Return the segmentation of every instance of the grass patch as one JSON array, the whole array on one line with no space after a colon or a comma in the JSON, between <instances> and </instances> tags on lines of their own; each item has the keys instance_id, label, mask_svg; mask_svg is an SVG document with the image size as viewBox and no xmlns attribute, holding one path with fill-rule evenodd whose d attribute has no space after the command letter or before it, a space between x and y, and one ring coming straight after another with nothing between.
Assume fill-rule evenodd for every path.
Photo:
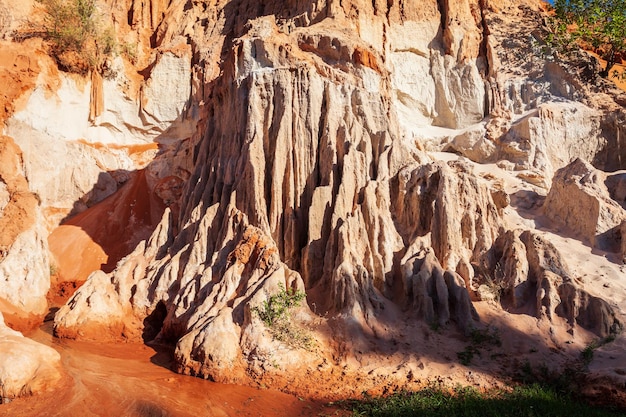
<instances>
[{"instance_id":1,"label":"grass patch","mask_svg":"<svg viewBox=\"0 0 626 417\"><path fill-rule=\"evenodd\" d=\"M293 347L311 350L314 345L313 339L307 331L298 327L293 321L291 315L291 310L299 306L306 296L304 292L285 288L281 283L279 292L271 296L261 306L254 307L253 310L263 322L270 332L274 339L285 343Z\"/></svg>"},{"instance_id":2,"label":"grass patch","mask_svg":"<svg viewBox=\"0 0 626 417\"><path fill-rule=\"evenodd\" d=\"M581 359L584 365L587 366L590 364L593 359L595 349L598 347L598 343L595 341L593 341L584 348L581 353Z\"/></svg>"},{"instance_id":3,"label":"grass patch","mask_svg":"<svg viewBox=\"0 0 626 417\"><path fill-rule=\"evenodd\" d=\"M345 408L352 410L353 416L378 416L463 417L578 417L610 417L625 416L623 411L596 408L577 401L538 384L515 387L511 392L499 390L481 393L470 387L458 387L450 390L440 386L432 386L417 392L402 392L383 398L371 398L367 397L363 400L352 400L344 403Z\"/></svg>"}]
</instances>

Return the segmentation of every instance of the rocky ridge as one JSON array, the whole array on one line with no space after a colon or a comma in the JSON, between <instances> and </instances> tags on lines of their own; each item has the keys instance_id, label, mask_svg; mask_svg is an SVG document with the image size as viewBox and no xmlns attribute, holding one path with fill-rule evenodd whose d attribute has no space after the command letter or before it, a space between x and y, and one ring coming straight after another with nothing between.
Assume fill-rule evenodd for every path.
<instances>
[{"instance_id":1,"label":"rocky ridge","mask_svg":"<svg viewBox=\"0 0 626 417\"><path fill-rule=\"evenodd\" d=\"M542 227L556 233L575 232L589 244L623 257L624 209L620 174L607 175L596 171L622 169L623 96L587 72L590 61L581 60L575 72L546 56L540 47L545 32L538 3L453 1L419 3L342 1L247 2L241 1L207 2L114 2L108 4L117 28L158 52L138 58L155 64L136 101L106 101L92 124L124 138L141 125L144 141L157 140L169 148L146 167L147 189L156 194L165 178L176 186L160 189L161 209L150 213L152 227L128 242L123 257L111 272L95 271L55 317L55 335L76 338L141 338L175 345L176 371L218 381L252 384L267 383L282 389L324 397L354 395L368 389L411 387L437 373L469 382L463 367L442 370L433 363L447 363L457 347L451 340L485 328L497 312L505 320L532 323L528 334L511 335L512 341L541 340L541 359L559 365L576 354L571 348L584 346L595 337L616 336L622 329L624 301L589 286ZM306 303L293 314L293 326L305 328L317 342L307 350L273 339L255 310L282 288L306 292ZM106 175L99 193L85 193L84 218L120 186L113 174ZM23 139L28 129L41 129L27 109L8 122L7 134ZM476 364L483 376L512 371L500 362ZM55 188L28 180L31 191L54 202ZM600 210L594 218L572 207L582 199ZM93 126L64 136L101 140ZM178 99L165 104L157 99L167 84ZM326 383L323 393L306 381L309 374ZM139 103L142 117L136 124L126 114ZM110 86L114 91L125 82L122 70ZM607 282L615 282L623 272L613 266ZM453 346L435 354L432 349L448 342ZM461 157L444 157L439 151L456 152ZM478 164L491 164L492 173L485 173Z\"/></svg>"}]
</instances>

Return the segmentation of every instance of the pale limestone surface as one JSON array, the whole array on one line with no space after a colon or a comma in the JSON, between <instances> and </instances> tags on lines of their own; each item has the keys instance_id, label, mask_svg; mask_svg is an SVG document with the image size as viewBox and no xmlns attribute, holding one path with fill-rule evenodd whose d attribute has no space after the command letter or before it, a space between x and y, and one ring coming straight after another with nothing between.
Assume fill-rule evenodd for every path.
<instances>
[{"instance_id":1,"label":"pale limestone surface","mask_svg":"<svg viewBox=\"0 0 626 417\"><path fill-rule=\"evenodd\" d=\"M51 387L61 378L60 369L60 355L53 349L26 338L20 333L5 326L3 316L0 312L0 403L21 396L30 395Z\"/></svg>"},{"instance_id":2,"label":"pale limestone surface","mask_svg":"<svg viewBox=\"0 0 626 417\"><path fill-rule=\"evenodd\" d=\"M7 301L23 313L43 317L48 309L46 297L50 284L49 263L46 236L46 232L40 223L19 235L13 244L0 260L0 299Z\"/></svg>"},{"instance_id":3,"label":"pale limestone surface","mask_svg":"<svg viewBox=\"0 0 626 417\"><path fill-rule=\"evenodd\" d=\"M158 54L150 76L143 86L139 100L129 95L123 64L118 56L114 63L115 78L103 80L103 112L94 119L90 121L91 97L91 81L81 80L80 85L74 76L59 73L60 85L52 95L42 78L29 97L25 106L13 116L13 120L54 138L69 141L84 140L90 143L97 143L121 145L135 145L150 142L161 136L181 137L167 131L173 128L188 134L193 128L189 122L182 123L183 111L189 100L191 73L189 52L183 53L177 56L170 52ZM21 135L12 133L10 124L6 134L16 137Z\"/></svg>"}]
</instances>

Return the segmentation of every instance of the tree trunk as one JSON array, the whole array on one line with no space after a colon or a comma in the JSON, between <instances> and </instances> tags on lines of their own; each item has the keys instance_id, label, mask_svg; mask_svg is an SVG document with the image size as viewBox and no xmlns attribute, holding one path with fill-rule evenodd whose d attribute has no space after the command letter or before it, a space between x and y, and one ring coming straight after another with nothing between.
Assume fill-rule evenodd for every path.
<instances>
[{"instance_id":1,"label":"tree trunk","mask_svg":"<svg viewBox=\"0 0 626 417\"><path fill-rule=\"evenodd\" d=\"M615 58L615 49L611 48L611 49L606 59L607 61L606 66L604 70L600 72L600 75L604 78L608 78L610 73L610 71L615 64L616 59Z\"/></svg>"}]
</instances>

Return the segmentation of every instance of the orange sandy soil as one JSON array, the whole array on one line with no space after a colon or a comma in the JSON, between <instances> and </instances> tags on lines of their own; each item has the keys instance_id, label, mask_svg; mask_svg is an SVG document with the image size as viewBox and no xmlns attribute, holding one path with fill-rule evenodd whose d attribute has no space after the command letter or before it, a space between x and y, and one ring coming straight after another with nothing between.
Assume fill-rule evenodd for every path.
<instances>
[{"instance_id":1,"label":"orange sandy soil","mask_svg":"<svg viewBox=\"0 0 626 417\"><path fill-rule=\"evenodd\" d=\"M123 187L110 197L72 218L54 230L48 238L49 248L54 257L55 273L51 291L52 297L59 296L67 298L72 294L77 285L83 283L93 271L102 269L106 272L112 271L120 259L129 254L140 240L148 238L161 217L165 206L147 187L144 171L137 171Z\"/></svg>"},{"instance_id":2,"label":"orange sandy soil","mask_svg":"<svg viewBox=\"0 0 626 417\"><path fill-rule=\"evenodd\" d=\"M0 298L0 310L4 318L4 321L7 326L14 330L19 331L26 335L33 332L41 324L43 317L23 312L21 309Z\"/></svg>"},{"instance_id":3,"label":"orange sandy soil","mask_svg":"<svg viewBox=\"0 0 626 417\"><path fill-rule=\"evenodd\" d=\"M77 141L83 145L91 147L95 149L107 149L124 150L135 163L138 166L145 166L149 164L154 157L154 153L149 151L157 151L159 147L158 143L154 142L142 144L129 145L107 144L106 145L98 142L89 142L83 139Z\"/></svg>"},{"instance_id":4,"label":"orange sandy soil","mask_svg":"<svg viewBox=\"0 0 626 417\"><path fill-rule=\"evenodd\" d=\"M221 384L176 374L168 369L171 354L143 345L90 343L56 339L51 336L52 322L47 322L30 337L55 349L61 354L61 360L65 373L62 381L48 391L29 397L21 398L0 406L0 415L16 417L55 416L126 416L130 417L151 416L157 417L240 416L300 416L341 415L341 411L327 407L323 403L304 400L277 391Z\"/></svg>"},{"instance_id":5,"label":"orange sandy soil","mask_svg":"<svg viewBox=\"0 0 626 417\"><path fill-rule=\"evenodd\" d=\"M11 116L20 105L26 102L29 93L34 89L36 80L40 70L37 55L44 53L37 46L37 42L26 42L22 44L1 41L0 44L0 82L2 86L0 90L0 126Z\"/></svg>"},{"instance_id":6,"label":"orange sandy soil","mask_svg":"<svg viewBox=\"0 0 626 417\"><path fill-rule=\"evenodd\" d=\"M0 217L0 250L6 250L15 240L18 235L32 225L35 209L37 202L34 195L29 192L28 183L20 171L19 167L22 157L21 149L14 143L12 138L0 135L0 179L7 184L7 189L11 195L11 199ZM41 53L34 42L17 45L13 43L0 41L0 106L0 131L4 123L27 98L30 92L34 89L36 80L40 70L37 54Z\"/></svg>"}]
</instances>

